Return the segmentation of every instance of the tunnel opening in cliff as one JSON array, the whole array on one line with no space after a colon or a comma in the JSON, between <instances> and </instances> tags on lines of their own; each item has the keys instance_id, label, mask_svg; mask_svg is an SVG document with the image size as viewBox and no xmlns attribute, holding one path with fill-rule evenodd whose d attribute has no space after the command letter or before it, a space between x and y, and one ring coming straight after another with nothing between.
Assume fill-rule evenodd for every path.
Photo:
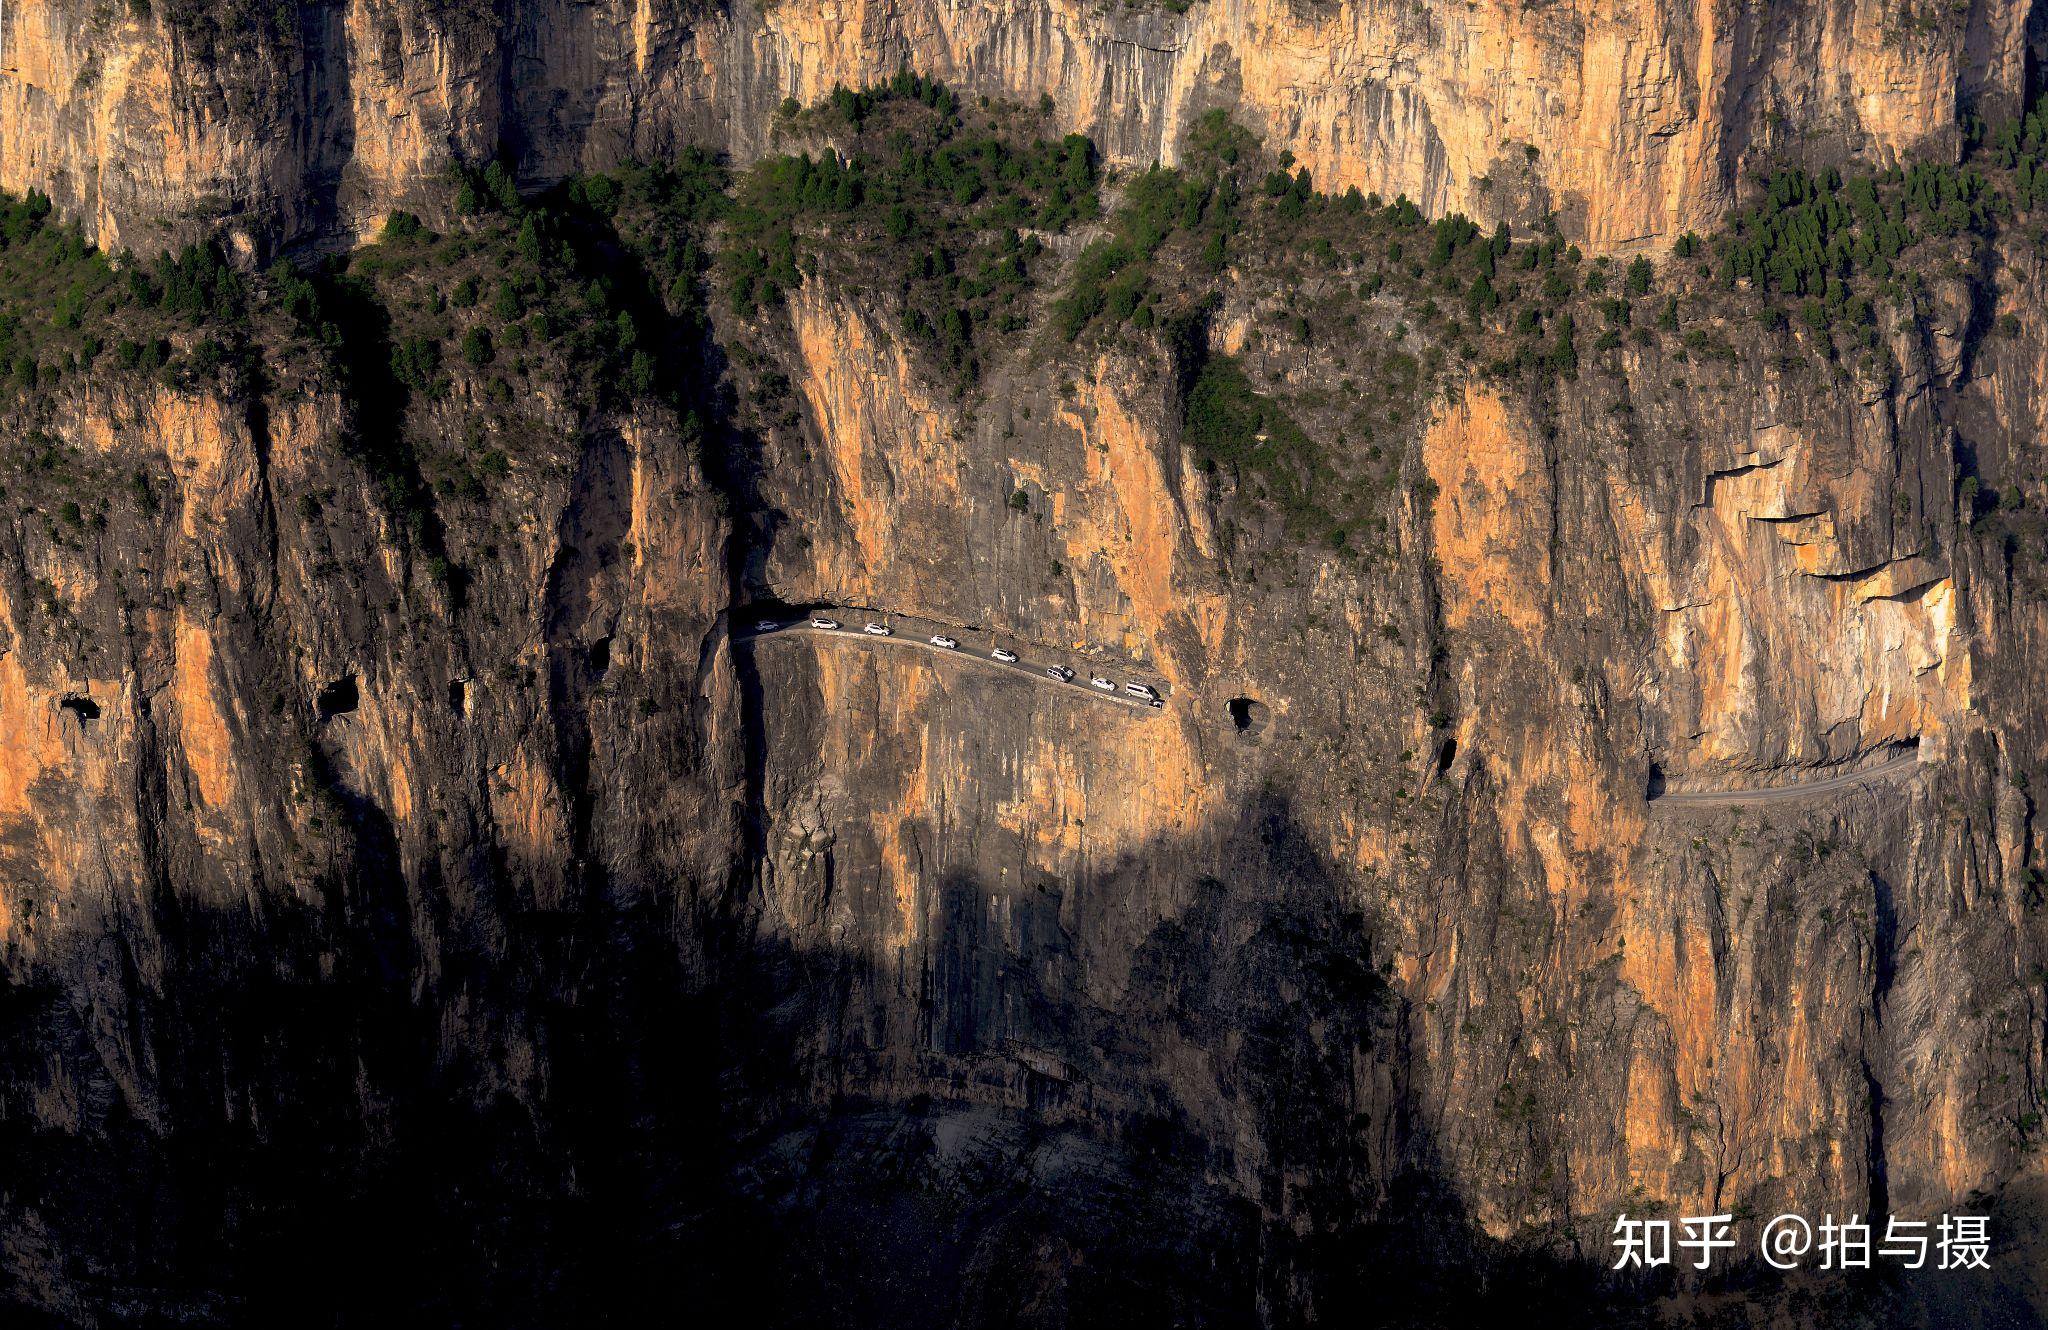
<instances>
[{"instance_id":1,"label":"tunnel opening in cliff","mask_svg":"<svg viewBox=\"0 0 2048 1330\"><path fill-rule=\"evenodd\" d=\"M1255 737L1265 730L1269 717L1268 708L1262 703L1248 696L1231 698L1226 705L1227 713L1236 733L1245 738Z\"/></svg>"},{"instance_id":2,"label":"tunnel opening in cliff","mask_svg":"<svg viewBox=\"0 0 2048 1330\"><path fill-rule=\"evenodd\" d=\"M359 692L356 676L348 675L332 680L322 687L316 699L316 710L321 719L325 720L355 712L359 705Z\"/></svg>"},{"instance_id":3,"label":"tunnel opening in cliff","mask_svg":"<svg viewBox=\"0 0 2048 1330\"><path fill-rule=\"evenodd\" d=\"M75 716L81 724L97 720L101 714L100 706L90 697L82 695L71 695L62 699L60 706Z\"/></svg>"}]
</instances>

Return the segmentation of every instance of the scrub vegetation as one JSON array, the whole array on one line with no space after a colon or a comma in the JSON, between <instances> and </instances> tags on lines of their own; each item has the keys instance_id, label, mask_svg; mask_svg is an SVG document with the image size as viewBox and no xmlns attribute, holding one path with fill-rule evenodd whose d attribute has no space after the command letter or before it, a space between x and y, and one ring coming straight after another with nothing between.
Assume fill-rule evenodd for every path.
<instances>
[{"instance_id":1,"label":"scrub vegetation","mask_svg":"<svg viewBox=\"0 0 2048 1330\"><path fill-rule=\"evenodd\" d=\"M786 105L777 124L782 138L817 140L819 148L767 159L739 180L720 264L733 312L746 319L770 308L820 271L878 287L901 309L902 330L962 392L977 382L990 339L1019 332L1031 321L1031 287L1047 257L1045 239L1100 216L1097 155L1086 137L1035 135L1048 119L1045 108L1035 112L983 102L968 107L939 82L905 72L886 84L858 93L842 89L811 111Z\"/></svg>"},{"instance_id":2,"label":"scrub vegetation","mask_svg":"<svg viewBox=\"0 0 2048 1330\"><path fill-rule=\"evenodd\" d=\"M1685 235L1664 258L1586 256L1547 220L1520 230L1453 215L1429 220L1408 198L1319 189L1309 170L1216 111L1191 128L1177 167L1109 175L1086 138L1051 134L1051 109L966 100L940 83L906 71L885 84L778 111L773 132L789 150L736 174L702 153L585 177L529 198L502 163L454 172L439 226L395 212L376 242L335 260L243 273L209 243L148 259L97 252L37 194L0 201L0 390L21 399L107 372L255 397L265 392L256 328L278 316L352 407L351 443L421 533L437 499L480 503L565 418L645 400L673 405L689 431L714 369L711 299L741 323L771 319L807 281L873 300L958 394L971 393L999 348L1034 343L1054 357L1137 339L1162 350L1179 386L1185 439L1204 468L1241 501L1273 512L1294 535L1366 560L1388 552L1389 498L1430 495L1408 446L1432 396L1481 378L1540 395L1589 372L1618 377L1632 352L1655 353L1667 369L1769 355L1779 368L1882 379L1892 371L1884 328L1919 311L1933 282L1978 280L1990 241L2008 227L2040 229L2048 198L2048 103L2001 127L1976 127L1962 164L1917 163L1874 172L1778 167L1756 180L1752 201L1710 236ZM470 422L461 448L409 443L408 413L459 397ZM1311 363L1327 388L1291 383L1288 368ZM2004 494L1983 500L1986 512L2013 511ZM1991 331L2014 333L2019 314L2005 313Z\"/></svg>"}]
</instances>

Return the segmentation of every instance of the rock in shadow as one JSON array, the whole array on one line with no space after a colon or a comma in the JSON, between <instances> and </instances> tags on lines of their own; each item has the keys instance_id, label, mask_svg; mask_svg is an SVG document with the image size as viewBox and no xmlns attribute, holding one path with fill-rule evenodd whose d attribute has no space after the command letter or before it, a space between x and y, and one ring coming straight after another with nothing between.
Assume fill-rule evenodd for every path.
<instances>
[{"instance_id":1,"label":"rock in shadow","mask_svg":"<svg viewBox=\"0 0 2048 1330\"><path fill-rule=\"evenodd\" d=\"M912 994L921 1046L894 1048L899 1002L868 961L846 953L777 960L791 987L765 1009L809 1016L779 1030L791 1055L821 1057L807 1082L738 1140L719 1196L704 1207L702 1231L738 1232L779 1275L765 1302L760 1284L706 1263L692 1269L728 1308L777 1325L807 1324L824 1307L847 1326L1421 1325L1587 1323L1608 1305L1594 1267L1498 1245L1480 1235L1438 1170L1432 1140L1413 1104L1405 1009L1380 972L1388 953L1337 872L1299 830L1284 799L1265 797L1220 833L1234 875L1195 874L1170 892L1179 905L1132 946L1076 922L1075 904L1158 890L1158 866L1194 858L1167 843L1093 882L990 883L958 876L940 887Z\"/></svg>"}]
</instances>

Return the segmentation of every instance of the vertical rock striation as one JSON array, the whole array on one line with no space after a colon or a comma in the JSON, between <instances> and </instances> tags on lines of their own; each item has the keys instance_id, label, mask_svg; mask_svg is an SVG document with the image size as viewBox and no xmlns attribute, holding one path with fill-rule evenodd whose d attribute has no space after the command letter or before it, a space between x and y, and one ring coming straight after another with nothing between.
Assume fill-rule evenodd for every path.
<instances>
[{"instance_id":1,"label":"vertical rock striation","mask_svg":"<svg viewBox=\"0 0 2048 1330\"><path fill-rule=\"evenodd\" d=\"M107 246L153 249L160 224L189 233L228 220L260 247L365 236L394 208L422 206L448 165L506 154L533 183L704 142L749 160L772 145L775 108L788 96L806 104L915 66L973 95L1054 103L1060 120L1123 165L1170 161L1197 115L1219 104L1298 156L1324 185L1408 195L1431 214L1459 210L1484 219L1557 211L1568 233L1603 249L1662 245L1687 230L1705 230L1730 207L1744 172L1785 155L1821 161L1955 154L1966 117L2009 115L2041 57L2047 23L2027 0L1982 0L1964 9L1897 9L1846 0L1817 7L1414 5L1323 0L1201 0L1180 13L1147 5L1102 8L1074 2L714 4L701 0L524 0L496 7L456 0L232 7L87 5L78 0L21 0L0 17L0 188L42 187Z\"/></svg>"},{"instance_id":2,"label":"vertical rock striation","mask_svg":"<svg viewBox=\"0 0 2048 1330\"><path fill-rule=\"evenodd\" d=\"M364 1268L439 1290L407 1310L424 1319L553 1325L672 1303L679 1269L709 1314L803 1325L829 1304L849 1324L1407 1323L1571 1314L1633 1324L1650 1289L1601 1283L1604 1228L1616 1212L1994 1213L1999 1267L1982 1281L1756 1290L1689 1284L1650 1312L2003 1324L2039 1314L2048 956L2035 796L2047 734L2040 529L1979 520L1979 483L2037 508L2048 393L2039 236L2016 229L1910 309L1873 315L1871 372L1770 347L1613 337L1610 367L1516 386L1466 372L1389 443L1370 558L1313 547L1187 437L1196 362L1223 351L1312 407L1303 429L1348 439L1354 348L1408 335L1384 301L1325 343L1263 338L1300 282L1226 282L1202 324L1057 345L1046 324L992 341L973 393L929 361L889 283L859 267L815 273L766 309L717 298L681 412L642 397L583 404L537 374L514 447L485 341L410 398L344 390L278 308L250 330L266 380L242 390L117 368L20 387L0 548L0 1116L12 1163L0 1211L0 1298L58 1323L276 1323L326 1290L337 1323L385 1313ZM1193 118L1222 104L1334 185L1527 222L1547 212L1592 248L1658 247L1722 214L1759 161L1957 153L1969 112L2016 104L2041 53L2041 13L2010 2L1925 14L1852 4L1638 10L1203 0L1185 10L1050 3L742 5L363 0L254 10L22 1L0 13L0 186L43 189L108 245L145 251L223 229L247 256L362 239L399 206L435 215L447 167L504 152L530 183L706 142L744 161L773 149L779 108L917 64L969 94L1036 102L1126 166L1171 159ZM1168 688L1157 714L851 639L733 635L734 623L822 606L920 617ZM488 445L501 486L475 502L421 464ZM407 313L445 310L427 275Z\"/></svg>"}]
</instances>

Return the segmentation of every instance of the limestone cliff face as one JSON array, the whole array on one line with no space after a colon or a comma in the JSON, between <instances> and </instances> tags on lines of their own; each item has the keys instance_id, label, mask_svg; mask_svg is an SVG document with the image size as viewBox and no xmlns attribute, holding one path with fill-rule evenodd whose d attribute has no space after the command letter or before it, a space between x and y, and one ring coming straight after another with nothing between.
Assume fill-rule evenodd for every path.
<instances>
[{"instance_id":1,"label":"limestone cliff face","mask_svg":"<svg viewBox=\"0 0 2048 1330\"><path fill-rule=\"evenodd\" d=\"M1131 998L1137 960L1194 908L1191 880L1255 895L1266 848L1246 847L1240 811L1283 789L1291 835L1347 882L1411 1023L1401 1070L1415 1116L1387 1150L1444 1172L1487 1230L1502 1236L1657 1200L1685 1210L1870 1203L1934 1209L2031 1169L2009 1113L2041 1075L2040 1016L2015 981L2040 941L2025 912L2034 835L2010 745L1980 699L1984 657L2040 611L2011 604L1954 515L1940 370L1901 328L1902 390L1813 386L1751 367L1721 390L1646 388L1621 427L1602 387L1579 391L1542 414L1476 387L1439 406L1421 447L1438 499L1402 521L1399 545L1434 557L1377 577L1294 556L1218 552L1213 504L1162 422L1162 389L1104 361L1067 392L1028 370L968 420L921 394L902 352L856 308L806 291L789 318L802 421L767 444L796 539L776 538L761 583L787 598L880 606L1151 661L1176 691L1159 720L1098 720L1081 704L891 658L789 642L758 655L773 728L768 773L770 894L777 928L873 957L851 1041L879 1059L866 1088L995 1081L989 1102L1022 1105L1045 1076L1124 1106L1180 1097L1188 1112L1236 1101L1227 1076L1166 1044L1118 1067L1092 1066L1070 1017L1029 1007L999 983L966 993L934 987L963 931L1031 966L1072 951L1070 984L1105 1013ZM1651 770L1673 790L1763 787L1873 763L1904 741L1932 765L1909 784L1745 812L1646 807ZM1346 1101L1378 1122L1400 1114L1362 1065ZM1426 606L1441 606L1441 662L1387 638L1426 641ZM1965 397L2031 372L2027 350L2003 359ZM1240 732L1226 703L1251 698L1272 716L1261 733ZM1670 384L1679 370L1641 352L1629 383ZM1205 1126L1256 1143L1256 1112L1238 1101L1238 1118Z\"/></svg>"},{"instance_id":2,"label":"limestone cliff face","mask_svg":"<svg viewBox=\"0 0 2048 1330\"><path fill-rule=\"evenodd\" d=\"M1296 154L1322 185L1408 195L1431 214L1459 209L1482 219L1557 211L1569 233L1604 249L1660 244L1723 215L1746 168L1789 154L1813 159L1954 153L1965 114L2008 114L2041 54L2048 21L2028 0L1987 0L1935 12L1843 0L1818 7L1415 5L1314 0L1200 0L1184 12L1037 1L706 5L695 0L410 4L381 0L243 10L23 0L0 17L0 188L42 187L104 243L150 251L162 236L228 220L258 246L359 237L395 207L426 205L447 165L506 153L532 182L702 142L748 160L771 145L776 106L874 82L912 65L973 95L1054 101L1057 117L1125 165L1172 160L1191 121L1219 104Z\"/></svg>"},{"instance_id":3,"label":"limestone cliff face","mask_svg":"<svg viewBox=\"0 0 2048 1330\"><path fill-rule=\"evenodd\" d=\"M448 521L445 550L498 572L459 590L439 580L345 443L346 406L316 380L287 379L271 407L117 377L36 405L28 415L64 455L61 474L104 497L75 537L13 484L0 615L0 961L7 974L8 1120L30 1132L17 1156L26 1191L1 1243L10 1303L84 1325L110 1316L104 1296L54 1262L88 1192L118 1212L192 1157L171 1142L194 1122L243 1163L326 1155L374 1190L375 1154L441 1111L415 1093L442 1066L455 1104L497 1104L510 1118L539 1113L563 1091L552 1018L510 992L576 987L559 954L569 919L647 912L651 939L729 872L742 774L731 664L700 650L724 606L724 524L672 418L564 419L566 450L517 465L508 520ZM284 1269L300 1239L349 1246L367 1235L331 1211L319 1237L293 1220L253 1241ZM161 1260L165 1230L107 1233L103 1255L136 1269ZM271 1205L237 1162L210 1227ZM151 1295L157 1314L208 1318L222 1313L213 1293ZM442 1146L408 1168L464 1167ZM607 1036L588 1029L571 1037L588 1051ZM467 408L454 402L443 419L459 431Z\"/></svg>"},{"instance_id":4,"label":"limestone cliff face","mask_svg":"<svg viewBox=\"0 0 2048 1330\"><path fill-rule=\"evenodd\" d=\"M2041 828L2048 627L2039 527L1978 520L1975 478L2038 510L2048 390L2038 238L2003 235L1974 288L1939 273L1919 317L1884 313L1869 371L1801 368L1759 345L1681 362L1676 339L1615 340L1615 369L1520 389L1461 373L1390 446L1367 558L1308 546L1182 437L1184 348L1156 329L1072 347L998 340L966 397L904 335L886 283L827 271L745 317L715 298L698 427L663 406L578 406L537 377L519 442L471 373L387 416L343 395L275 308L252 325L271 382L245 394L112 370L19 392L0 543L0 1112L11 1163L0 1219L5 1304L77 1324L279 1322L338 1282L337 1321L388 1313L363 1268L444 1289L422 1315L535 1326L674 1301L678 1271L727 1319L898 1325L1407 1323L1586 1305L1614 1213L1992 1211L2003 1239L1994 1276L1786 1314L1996 1324L2039 1316L2048 1040ZM2039 10L1997 3L1912 21L1866 6L1597 10L1210 1L1186 11L1051 5L353 4L221 17L183 7L18 3L0 15L0 185L44 187L107 241L145 249L224 224L248 252L358 238L398 205L432 210L446 164L508 149L531 180L705 141L745 158L772 148L776 106L917 64L967 92L1053 103L1120 163L1167 158L1196 114L1223 103L1294 150L1318 178L1483 214L1548 210L1597 246L1655 243L1706 224L1759 153L1948 151L1967 105L2010 98L2042 36ZM919 616L1169 686L1150 714L919 654L793 634L735 641L734 624L816 606ZM1309 403L1304 429L1347 439L1345 346L1257 338L1275 292L1231 281L1210 329L1250 377ZM400 513L409 467L503 443L501 484ZM1353 340L1398 340L1402 309L1363 297Z\"/></svg>"},{"instance_id":5,"label":"limestone cliff face","mask_svg":"<svg viewBox=\"0 0 2048 1330\"><path fill-rule=\"evenodd\" d=\"M62 1253L128 1272L187 1271L189 1226L151 1211L150 1168L218 1175L165 1183L205 1228L285 1216L218 1269L235 1306L270 1308L330 1259L469 1263L618 1242L720 1279L730 1244L788 1257L792 1322L882 1252L928 1267L951 1322L988 1325L1013 1294L1087 1313L1124 1295L1089 1283L1090 1261L1168 1233L1172 1256L1247 1262L1185 1295L1187 1318L1232 1324L1265 1298L1279 1323L1373 1304L1390 1226L1423 1224L1443 1250L1585 1252L1617 1209L1934 1211L1994 1199L2026 1271L2044 1054L2036 823L2043 602L1952 497L1959 433L1991 477L2031 455L2048 363L2039 331L1975 345L1967 376L1937 329L1891 326L1895 382L1816 379L1757 358L1685 368L1632 344L1625 376L1587 376L1540 400L1471 384L1430 404L1379 562L1329 559L1252 520L1180 440L1175 384L1147 343L1061 359L1017 344L968 402L943 389L874 300L820 279L765 317L720 322L738 412L703 460L661 411L580 413L543 399L544 431L489 504L441 506L445 581L349 445L349 406L310 376L249 401L114 376L31 404L95 520L65 524L37 479L15 480L0 597L0 954L8 974L6 1116L28 1144L0 1253L25 1305L104 1319L106 1287ZM865 607L969 627L1165 680L1170 703L1149 716L907 653L793 636L735 646L728 624L767 605ZM1765 788L1859 769L1913 741L1915 773L1826 796L1729 808L1645 802L1645 792ZM610 1218L586 1233L522 1229L449 1250L471 1202L500 1222L536 1195ZM408 423L419 448L461 440L481 409L462 380ZM570 1284L497 1290L511 1324L619 1294ZM1341 369L1241 340L1249 371L1311 389ZM1261 291L1238 291L1215 316L1224 330L1252 323ZM878 1217L867 1208L905 1184L932 1203ZM1016 1208L979 1209L990 1187L1024 1189Z\"/></svg>"}]
</instances>

